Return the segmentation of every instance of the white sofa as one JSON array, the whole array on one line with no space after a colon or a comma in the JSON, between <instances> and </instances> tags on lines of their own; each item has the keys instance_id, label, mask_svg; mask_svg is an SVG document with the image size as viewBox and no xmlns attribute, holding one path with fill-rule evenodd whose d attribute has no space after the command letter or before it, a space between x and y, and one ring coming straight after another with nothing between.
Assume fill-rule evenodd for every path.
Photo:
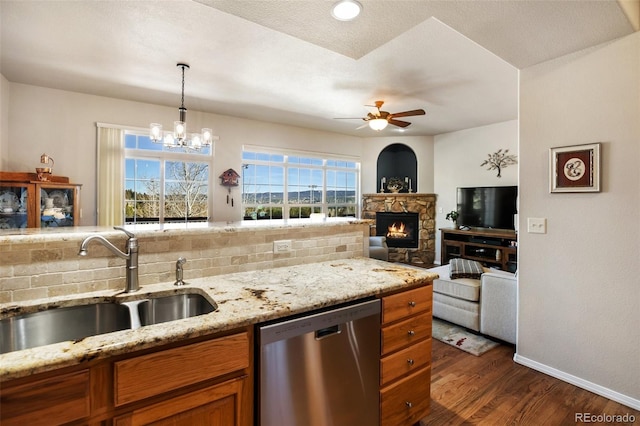
<instances>
[{"instance_id":1,"label":"white sofa","mask_svg":"<svg viewBox=\"0 0 640 426\"><path fill-rule=\"evenodd\" d=\"M439 274L439 278L433 281L433 316L498 339L514 344L516 340L517 300L517 280L515 274L504 271L489 269L485 268L480 279L460 278L450 280L449 265L433 268L429 271Z\"/></svg>"},{"instance_id":2,"label":"white sofa","mask_svg":"<svg viewBox=\"0 0 640 426\"><path fill-rule=\"evenodd\" d=\"M381 260L388 261L389 259L389 250L387 245L385 236L369 236L369 257Z\"/></svg>"}]
</instances>

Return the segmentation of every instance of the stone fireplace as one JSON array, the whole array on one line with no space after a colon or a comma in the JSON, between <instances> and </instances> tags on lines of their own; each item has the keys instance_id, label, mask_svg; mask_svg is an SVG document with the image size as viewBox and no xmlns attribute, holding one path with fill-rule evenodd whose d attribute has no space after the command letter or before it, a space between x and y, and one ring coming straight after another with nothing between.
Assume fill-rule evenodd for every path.
<instances>
[{"instance_id":1,"label":"stone fireplace","mask_svg":"<svg viewBox=\"0 0 640 426\"><path fill-rule=\"evenodd\" d=\"M435 210L436 198L435 194L395 193L382 193L378 194L363 194L363 201L362 219L370 220L370 235L386 235L389 248L389 261L399 262L424 266L433 266L435 255ZM404 223L404 229L397 229L401 227L399 221ZM390 231L394 235L390 237L387 235ZM411 238L404 234L414 234ZM413 226L417 229L406 229ZM392 227L395 221L396 226Z\"/></svg>"}]
</instances>

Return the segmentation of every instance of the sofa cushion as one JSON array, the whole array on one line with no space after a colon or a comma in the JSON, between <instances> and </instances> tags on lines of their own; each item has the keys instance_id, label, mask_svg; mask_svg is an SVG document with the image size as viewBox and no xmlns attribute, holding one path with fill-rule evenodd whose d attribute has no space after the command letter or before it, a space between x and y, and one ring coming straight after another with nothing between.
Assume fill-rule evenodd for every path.
<instances>
[{"instance_id":1,"label":"sofa cushion","mask_svg":"<svg viewBox=\"0 0 640 426\"><path fill-rule=\"evenodd\" d=\"M450 278L453 279L464 278L479 279L483 272L483 266L479 262L466 259L461 259L457 258L450 261Z\"/></svg>"},{"instance_id":2,"label":"sofa cushion","mask_svg":"<svg viewBox=\"0 0 640 426\"><path fill-rule=\"evenodd\" d=\"M453 280L449 278L449 265L445 265L438 267L429 269L429 272L437 273L440 277L433 281L433 292L443 294L452 297L473 302L478 302L480 295L480 287L481 283L479 279L461 278Z\"/></svg>"}]
</instances>

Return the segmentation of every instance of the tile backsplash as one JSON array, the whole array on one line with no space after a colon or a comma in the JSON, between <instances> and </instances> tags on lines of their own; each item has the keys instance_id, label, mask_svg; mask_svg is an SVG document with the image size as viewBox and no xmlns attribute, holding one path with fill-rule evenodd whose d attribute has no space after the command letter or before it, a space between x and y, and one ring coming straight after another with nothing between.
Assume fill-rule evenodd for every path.
<instances>
[{"instance_id":1,"label":"tile backsplash","mask_svg":"<svg viewBox=\"0 0 640 426\"><path fill-rule=\"evenodd\" d=\"M180 256L188 260L184 267L184 280L216 275L364 256L368 245L369 224L354 220L303 225L246 227L229 225L208 227L201 229L178 229L135 232L139 240L139 281L141 286L175 280L175 263ZM78 256L80 242L92 232L80 231L67 233L20 235L0 235L0 304L111 289L125 289L125 260L118 258L101 245L94 242L90 244L87 256ZM99 232L120 249L125 247L126 236L118 231ZM274 253L274 241L291 239L291 252Z\"/></svg>"}]
</instances>

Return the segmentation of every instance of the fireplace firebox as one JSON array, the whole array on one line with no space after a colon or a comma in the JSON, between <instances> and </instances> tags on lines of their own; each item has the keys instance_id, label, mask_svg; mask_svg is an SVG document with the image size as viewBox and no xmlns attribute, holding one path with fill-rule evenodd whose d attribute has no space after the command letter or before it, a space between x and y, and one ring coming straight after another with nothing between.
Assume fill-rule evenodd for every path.
<instances>
[{"instance_id":1,"label":"fireplace firebox","mask_svg":"<svg viewBox=\"0 0 640 426\"><path fill-rule=\"evenodd\" d=\"M405 248L417 248L419 240L419 218L418 213L410 213L376 212L376 235L386 237L388 247Z\"/></svg>"}]
</instances>

